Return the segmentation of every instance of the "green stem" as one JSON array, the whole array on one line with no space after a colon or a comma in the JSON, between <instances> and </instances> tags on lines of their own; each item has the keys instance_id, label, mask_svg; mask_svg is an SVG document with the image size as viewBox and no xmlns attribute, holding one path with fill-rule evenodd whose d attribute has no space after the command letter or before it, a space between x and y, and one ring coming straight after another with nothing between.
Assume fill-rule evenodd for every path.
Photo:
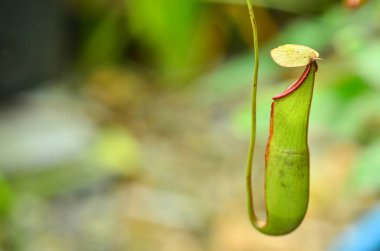
<instances>
[{"instance_id":1,"label":"green stem","mask_svg":"<svg viewBox=\"0 0 380 251\"><path fill-rule=\"evenodd\" d=\"M256 108L257 86L258 79L259 59L259 55L258 36L257 25L255 17L251 0L247 0L247 2L250 18L251 23L253 31L254 51L254 75L252 89L252 97L251 114L252 112L251 138L248 159L246 171L246 182L248 206L248 212L251 223L256 227L257 222L257 218L254 211L253 199L252 188L252 169L256 135Z\"/></svg>"}]
</instances>

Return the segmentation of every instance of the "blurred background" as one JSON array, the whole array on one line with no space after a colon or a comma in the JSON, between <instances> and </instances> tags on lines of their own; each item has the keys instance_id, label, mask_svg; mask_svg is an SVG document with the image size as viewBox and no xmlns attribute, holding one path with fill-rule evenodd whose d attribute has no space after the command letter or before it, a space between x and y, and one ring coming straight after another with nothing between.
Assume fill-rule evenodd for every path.
<instances>
[{"instance_id":1,"label":"blurred background","mask_svg":"<svg viewBox=\"0 0 380 251\"><path fill-rule=\"evenodd\" d=\"M299 77L303 69L284 69L271 62L269 50L285 43L305 44L319 51L323 60L319 64L311 113L309 136L311 159L311 185L309 210L303 224L292 234L282 237L269 237L261 234L251 227L246 212L244 174L250 134L250 97L253 68L252 34L247 8L244 0L165 0L159 1L137 0L2 0L0 6L0 250L9 251L161 251L261 251L380 250L380 1L370 1L357 10L349 10L341 0L304 1L300 0L254 0L260 36L261 60L258 105L258 136L254 180L258 207L262 209L263 190L264 152L268 134L271 97L280 92Z\"/></svg>"}]
</instances>

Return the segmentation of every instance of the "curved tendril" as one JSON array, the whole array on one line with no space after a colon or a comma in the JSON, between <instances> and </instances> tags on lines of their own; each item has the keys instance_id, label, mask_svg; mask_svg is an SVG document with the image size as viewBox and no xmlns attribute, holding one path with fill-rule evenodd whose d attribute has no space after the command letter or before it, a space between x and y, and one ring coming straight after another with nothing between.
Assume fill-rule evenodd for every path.
<instances>
[{"instance_id":1,"label":"curved tendril","mask_svg":"<svg viewBox=\"0 0 380 251\"><path fill-rule=\"evenodd\" d=\"M254 74L252 90L252 94L251 117L252 121L251 130L251 137L248 158L246 172L247 201L248 203L248 212L251 223L256 227L260 226L265 225L265 223L259 222L255 213L254 209L252 187L252 172L253 158L255 146L256 134L256 107L257 85L258 80L259 58L258 35L256 20L253 9L253 5L252 0L247 0L247 2L250 18L251 23L253 31L254 53Z\"/></svg>"}]
</instances>

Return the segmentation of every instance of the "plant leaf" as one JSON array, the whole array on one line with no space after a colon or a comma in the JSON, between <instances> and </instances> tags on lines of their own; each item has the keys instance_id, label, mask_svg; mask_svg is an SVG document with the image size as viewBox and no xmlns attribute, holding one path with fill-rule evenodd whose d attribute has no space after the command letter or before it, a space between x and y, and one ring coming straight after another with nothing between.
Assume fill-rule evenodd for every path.
<instances>
[{"instance_id":1,"label":"plant leaf","mask_svg":"<svg viewBox=\"0 0 380 251\"><path fill-rule=\"evenodd\" d=\"M297 67L309 65L310 63L319 58L319 53L316 51L304 45L287 44L276 48L271 51L271 56L275 62L281 66L286 67Z\"/></svg>"}]
</instances>

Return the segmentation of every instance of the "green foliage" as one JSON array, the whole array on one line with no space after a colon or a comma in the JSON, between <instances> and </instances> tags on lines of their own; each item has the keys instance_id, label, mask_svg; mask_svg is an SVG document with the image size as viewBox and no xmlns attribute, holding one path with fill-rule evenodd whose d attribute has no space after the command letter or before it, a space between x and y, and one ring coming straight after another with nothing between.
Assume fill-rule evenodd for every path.
<instances>
[{"instance_id":1,"label":"green foliage","mask_svg":"<svg viewBox=\"0 0 380 251\"><path fill-rule=\"evenodd\" d=\"M193 59L201 54L199 49L200 43L196 39L196 33L197 25L200 20L200 5L199 0L175 1L177 0L157 1L142 0L140 1L126 1L127 24L130 28L133 37L143 42L144 47L151 53L150 58L154 60L154 66L166 77L178 77L185 74L190 65L196 63Z\"/></svg>"},{"instance_id":2,"label":"green foliage","mask_svg":"<svg viewBox=\"0 0 380 251\"><path fill-rule=\"evenodd\" d=\"M105 13L104 17L99 20L91 30L90 34L86 38L85 45L83 49L80 61L81 61L81 64L87 67L97 67L111 64L115 64L119 62L122 58L122 54L126 41L123 26L121 26L120 14L116 10L112 10L108 13Z\"/></svg>"},{"instance_id":3,"label":"green foliage","mask_svg":"<svg viewBox=\"0 0 380 251\"><path fill-rule=\"evenodd\" d=\"M70 36L63 38L77 46L75 61L69 62L70 74L63 75L65 95L73 98L63 102L46 102L62 100L62 96L47 91L54 83L27 90L13 102L2 105L0 120L0 168L3 175L0 181L0 250L165 250L181 246L186 251L204 250L207 242L207 250L263 250L279 248L284 251L311 250L310 243L318 243L314 249L326 249L336 232L336 225L347 225L373 201L378 199L379 183L380 93L379 70L380 1L370 1L354 12L346 9L341 1L255 0L260 29L263 35L260 39L261 66L257 102L257 145L259 153L263 153L268 139L271 97L296 80L303 70L281 69L270 58L270 49L286 43L304 44L319 51L321 55L310 120L309 136L313 181L311 188L313 203L309 204L312 221L297 233L297 238L274 239L255 236L255 231L246 231L246 217L243 213L242 170L251 123L250 96L249 92L253 60L251 50L250 28L245 7L242 0L175 0L154 1L140 0L70 0L75 25ZM17 46L3 52L23 56L24 49ZM30 101L30 96L38 97L39 112L35 112L35 103ZM31 33L31 29L14 31L14 34ZM262 168L257 168L257 179L263 176ZM259 206L263 190L257 189ZM254 164L263 164L263 157ZM210 193L219 201L210 200ZM82 105L72 107L78 100Z\"/></svg>"},{"instance_id":4,"label":"green foliage","mask_svg":"<svg viewBox=\"0 0 380 251\"><path fill-rule=\"evenodd\" d=\"M353 167L353 171L350 178L348 185L348 191L355 194L359 193L366 194L376 193L380 188L380 173L378 170L378 164L380 161L380 154L379 156L380 148L380 142L376 141L371 144L367 147L360 150L360 153L358 157L355 161Z\"/></svg>"},{"instance_id":5,"label":"green foliage","mask_svg":"<svg viewBox=\"0 0 380 251\"><path fill-rule=\"evenodd\" d=\"M14 197L13 191L12 190L8 182L4 177L0 176L0 219L6 216L8 216L8 214L11 208Z\"/></svg>"}]
</instances>

